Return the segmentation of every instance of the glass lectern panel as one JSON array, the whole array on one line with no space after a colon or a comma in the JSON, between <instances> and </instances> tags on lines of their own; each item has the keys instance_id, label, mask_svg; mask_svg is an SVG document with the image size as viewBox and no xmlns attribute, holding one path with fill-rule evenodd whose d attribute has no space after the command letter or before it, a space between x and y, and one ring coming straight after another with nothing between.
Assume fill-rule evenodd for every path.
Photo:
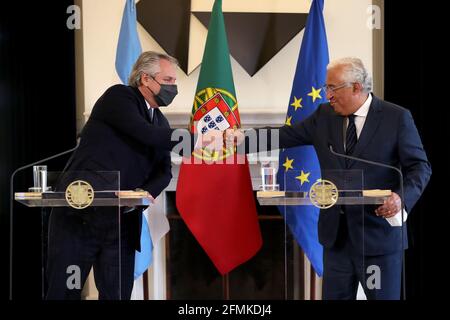
<instances>
[{"instance_id":1,"label":"glass lectern panel","mask_svg":"<svg viewBox=\"0 0 450 320\"><path fill-rule=\"evenodd\" d=\"M354 285L358 289L358 282L366 281L367 267L366 258L367 244L366 227L368 210L383 204L389 190L376 190L367 188L364 183L364 175L362 170L328 170L298 171L290 169L282 174L283 179L280 183L280 187L258 192L258 202L262 205L277 205L285 220L285 299L341 299L340 292L342 285ZM346 274L353 275L343 284L338 280ZM336 270L342 270L343 274L339 274Z\"/></svg>"},{"instance_id":2,"label":"glass lectern panel","mask_svg":"<svg viewBox=\"0 0 450 320\"><path fill-rule=\"evenodd\" d=\"M22 281L23 262L28 260L30 271L24 275L34 285L41 282L41 299L58 300L78 300L83 298L117 300L123 299L123 279L126 272L130 272L123 265L124 259L131 259L123 253L121 242L123 218L121 207L128 206L142 205L142 199L120 190L120 175L118 171L109 172L87 171L47 172L45 166L33 170L33 187L14 193L15 204L12 214L12 231L13 236L11 262L12 269L10 288L12 299L22 296L23 285L18 285ZM23 249L29 232L34 234L40 233L41 242L39 250L33 245L33 252ZM86 297L82 292L92 269L94 277L90 287L96 287L90 297ZM23 225L27 220L34 223L23 229ZM33 215L40 215L38 219Z\"/></svg>"}]
</instances>

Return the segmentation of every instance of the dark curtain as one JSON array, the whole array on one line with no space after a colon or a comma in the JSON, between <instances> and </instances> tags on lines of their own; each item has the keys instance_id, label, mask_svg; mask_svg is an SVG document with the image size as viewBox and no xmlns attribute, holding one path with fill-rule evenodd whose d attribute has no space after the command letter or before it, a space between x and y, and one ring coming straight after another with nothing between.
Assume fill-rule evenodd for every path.
<instances>
[{"instance_id":1,"label":"dark curtain","mask_svg":"<svg viewBox=\"0 0 450 320\"><path fill-rule=\"evenodd\" d=\"M438 40L440 32L447 32L437 26L436 22L440 20L436 7L430 4L408 3L404 1L385 0L385 100L395 103L410 110L413 116L433 170L433 174L429 185L409 216L407 224L409 229L409 248L406 252L406 283L407 299L430 298L435 298L440 285L443 274L439 271L443 266L442 256L443 252L437 248L442 245L442 234L438 232L438 226L445 211L445 205L438 207L439 203L444 204L437 196L441 178L447 174L445 169L441 169L440 162L443 157L438 155L438 146L441 151L443 144L438 144L436 138L440 143L448 144L448 134L444 123L446 111L440 106L442 102L437 102L445 96L445 87L441 87L436 76L447 58L443 59L439 56L442 43Z\"/></svg>"},{"instance_id":2,"label":"dark curtain","mask_svg":"<svg viewBox=\"0 0 450 320\"><path fill-rule=\"evenodd\" d=\"M69 16L66 12L68 7L73 4L73 0L61 0L57 1L8 1L0 3L0 169L0 220L0 254L1 300L9 298L9 243L10 175L16 168L73 147L76 141L75 74L74 31L67 28L66 21ZM41 209L29 209L18 203L14 203L14 240L13 281L14 285L13 298L18 299L36 300L41 298L41 232ZM28 169L18 174L15 180L15 191L26 191L32 184L32 170ZM49 171L61 171L66 158L47 163Z\"/></svg>"}]
</instances>

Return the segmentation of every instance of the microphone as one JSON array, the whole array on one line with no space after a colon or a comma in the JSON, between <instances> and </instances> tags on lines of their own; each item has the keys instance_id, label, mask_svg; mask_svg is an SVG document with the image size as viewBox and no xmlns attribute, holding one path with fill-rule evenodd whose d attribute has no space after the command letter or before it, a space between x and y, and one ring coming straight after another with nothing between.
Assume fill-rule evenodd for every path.
<instances>
[{"instance_id":1,"label":"microphone","mask_svg":"<svg viewBox=\"0 0 450 320\"><path fill-rule=\"evenodd\" d=\"M402 261L402 286L403 300L406 300L406 295L405 272L405 251L403 248L404 235L403 231L404 213L404 194L403 177L403 173L399 168L379 162L369 160L335 152L331 143L328 143L329 150L333 155L358 162L369 164L375 166L387 168L395 171L399 174L400 180L400 190L401 210L400 208L401 216L401 230L402 252L403 256Z\"/></svg>"},{"instance_id":2,"label":"microphone","mask_svg":"<svg viewBox=\"0 0 450 320\"><path fill-rule=\"evenodd\" d=\"M72 152L78 148L80 142L78 134L77 138L77 142L76 146L68 150L62 152L43 159L37 161L18 168L14 171L10 177L10 249L10 286L9 299L12 300L12 291L13 259L13 216L14 194L14 178L17 173L31 167L59 157ZM66 166L63 171L65 171L67 167L67 164ZM68 165L71 161L69 158Z\"/></svg>"},{"instance_id":3,"label":"microphone","mask_svg":"<svg viewBox=\"0 0 450 320\"><path fill-rule=\"evenodd\" d=\"M330 142L328 145L330 152L334 155L352 160L369 164L376 166L379 166L387 168L394 170L398 173L402 180L403 182L403 176L402 171L398 168L397 167L378 162L352 156L335 152L333 149L333 147ZM403 183L401 183L401 191L402 193Z\"/></svg>"}]
</instances>

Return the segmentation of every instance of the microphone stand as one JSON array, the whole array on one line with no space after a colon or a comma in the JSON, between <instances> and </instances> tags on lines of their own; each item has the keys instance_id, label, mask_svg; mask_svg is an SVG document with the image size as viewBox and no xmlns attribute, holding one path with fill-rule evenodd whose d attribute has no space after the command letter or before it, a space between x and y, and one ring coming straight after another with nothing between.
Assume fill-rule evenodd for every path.
<instances>
[{"instance_id":1,"label":"microphone stand","mask_svg":"<svg viewBox=\"0 0 450 320\"><path fill-rule=\"evenodd\" d=\"M329 144L329 149L332 154L336 156L356 161L357 162L361 162L375 166L379 166L390 169L395 171L399 174L400 180L400 184L401 212L401 231L402 253L402 288L403 300L406 300L406 285L405 280L406 282L405 271L405 259L404 240L404 230L403 226L404 218L404 211L403 213L404 205L404 195L403 176L402 171L397 167L378 162L373 161L335 152L331 144Z\"/></svg>"},{"instance_id":2,"label":"microphone stand","mask_svg":"<svg viewBox=\"0 0 450 320\"><path fill-rule=\"evenodd\" d=\"M65 151L43 159L37 161L27 165L20 167L14 171L10 177L10 246L9 250L10 268L9 274L10 280L9 287L10 285L9 292L9 300L12 300L12 286L13 282L12 278L13 274L13 216L14 194L14 178L17 173L23 170L31 167L59 157L72 152L76 150L79 145L79 140L75 147Z\"/></svg>"}]
</instances>

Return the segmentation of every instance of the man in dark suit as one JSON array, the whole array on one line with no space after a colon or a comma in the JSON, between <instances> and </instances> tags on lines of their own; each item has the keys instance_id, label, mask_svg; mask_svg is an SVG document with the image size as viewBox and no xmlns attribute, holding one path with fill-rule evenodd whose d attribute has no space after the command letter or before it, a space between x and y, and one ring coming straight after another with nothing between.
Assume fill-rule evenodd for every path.
<instances>
[{"instance_id":1,"label":"man in dark suit","mask_svg":"<svg viewBox=\"0 0 450 320\"><path fill-rule=\"evenodd\" d=\"M158 108L170 104L177 93L176 80L176 71L177 61L169 56L153 52L143 52L133 67L128 86L120 85L112 86L98 99L82 132L80 144L67 165L65 171L66 177L62 179L58 188L64 191L71 179L82 177L87 179L93 186L94 190L115 189L120 186L120 190L133 190L140 189L148 191L151 202L169 184L171 177L171 166L170 151L178 141L171 141L172 130L167 120ZM52 211L49 227L48 268L47 272L48 284L47 299L79 299L82 287L92 266L100 299L129 299L132 293L135 251L140 249L140 235L143 207L125 210L112 207L89 207L83 210L67 208L57 208ZM78 286L69 278L74 270L79 270ZM112 172L121 174L100 174L95 172Z\"/></svg>"},{"instance_id":2,"label":"man in dark suit","mask_svg":"<svg viewBox=\"0 0 450 320\"><path fill-rule=\"evenodd\" d=\"M350 161L334 155L330 152L330 144L336 152L382 163L400 168L403 174L405 211L410 212L422 193L430 178L431 168L410 112L402 107L383 101L371 94L371 80L361 60L356 58L344 58L328 64L325 88L328 102L319 106L313 114L302 122L277 128L268 128L267 141L270 149L274 142L270 140L272 130L279 130L279 148L288 148L303 145L314 145L323 175L328 170L361 170L362 176L346 177L345 185L346 189L360 189L362 185L366 189L388 189L393 191L391 196L380 207L364 206L364 212L361 206L335 206L320 213L318 227L319 239L324 249L323 299L356 299L357 288L360 281L368 299L400 299L400 294L403 250L407 248L406 225L402 227L391 226L386 220L400 215L401 202L400 197L400 180L397 171L355 161ZM243 132L228 130L227 135L227 144L237 139L238 143L244 140ZM375 266L380 272L378 285L368 285ZM258 142L259 151L263 151ZM256 134L259 139L261 131Z\"/></svg>"}]
</instances>

